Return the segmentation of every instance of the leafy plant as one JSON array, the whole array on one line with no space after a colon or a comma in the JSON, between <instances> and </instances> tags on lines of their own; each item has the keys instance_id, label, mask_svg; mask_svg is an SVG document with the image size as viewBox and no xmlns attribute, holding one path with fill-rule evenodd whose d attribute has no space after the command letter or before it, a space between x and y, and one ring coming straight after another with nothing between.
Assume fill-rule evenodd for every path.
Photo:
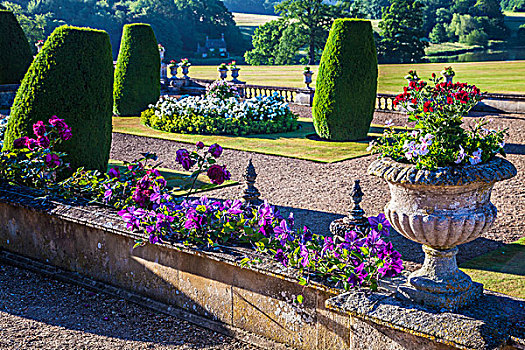
<instances>
[{"instance_id":1,"label":"leafy plant","mask_svg":"<svg viewBox=\"0 0 525 350\"><path fill-rule=\"evenodd\" d=\"M379 139L370 143L369 150L400 162L414 164L419 168L434 169L438 167L465 164L475 165L489 161L497 154L505 155L503 140L507 130L498 131L486 128L488 122L482 118L469 130L462 128L463 117L467 115L470 109L481 100L481 92L476 86L463 83L444 83L434 73L431 79L432 86L423 81L417 83L413 81L405 88L403 93L397 96L394 102L394 106L400 106L408 113L408 122L415 122L415 130L397 133L390 125Z\"/></svg>"},{"instance_id":2,"label":"leafy plant","mask_svg":"<svg viewBox=\"0 0 525 350\"><path fill-rule=\"evenodd\" d=\"M228 134L233 135L264 134L289 131L297 129L297 116L293 114L285 101L276 94L272 96L259 97L241 101L235 98L222 99L208 96L200 97L186 97L179 100L172 97L162 97L157 104L152 106L141 115L141 119L144 124L155 129L176 133L203 134Z\"/></svg>"}]
</instances>

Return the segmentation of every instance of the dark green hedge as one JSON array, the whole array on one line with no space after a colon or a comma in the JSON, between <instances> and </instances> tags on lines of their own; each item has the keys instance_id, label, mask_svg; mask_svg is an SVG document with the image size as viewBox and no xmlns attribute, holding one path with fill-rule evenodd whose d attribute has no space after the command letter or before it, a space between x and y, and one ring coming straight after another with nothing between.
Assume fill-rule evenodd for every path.
<instances>
[{"instance_id":1,"label":"dark green hedge","mask_svg":"<svg viewBox=\"0 0 525 350\"><path fill-rule=\"evenodd\" d=\"M32 51L27 39L15 16L12 12L5 10L0 10L0 84L18 84L24 76L33 59Z\"/></svg>"},{"instance_id":2,"label":"dark green hedge","mask_svg":"<svg viewBox=\"0 0 525 350\"><path fill-rule=\"evenodd\" d=\"M150 25L141 23L129 24L124 26L118 58L115 70L114 95L114 114L122 116L138 115L152 104L156 103L160 96L160 58L156 39L153 31Z\"/></svg>"},{"instance_id":3,"label":"dark green hedge","mask_svg":"<svg viewBox=\"0 0 525 350\"><path fill-rule=\"evenodd\" d=\"M111 143L112 131L112 102L113 72L111 47L108 34L104 31L67 26L63 26L58 28L50 35L41 51L31 65L18 91L12 108L4 143L4 149L11 149L16 138L26 135L33 136L32 125L38 120L46 121L54 114L65 120L72 129L73 138L62 144L60 149L68 153L68 159L73 169L81 167L106 171Z\"/></svg>"},{"instance_id":4,"label":"dark green hedge","mask_svg":"<svg viewBox=\"0 0 525 350\"><path fill-rule=\"evenodd\" d=\"M378 71L376 50L370 21L354 19L337 19L333 24L321 58L316 84L316 89L313 104L313 118L316 131L319 136L326 139L342 141L365 139L367 135L373 116L376 100Z\"/></svg>"}]
</instances>

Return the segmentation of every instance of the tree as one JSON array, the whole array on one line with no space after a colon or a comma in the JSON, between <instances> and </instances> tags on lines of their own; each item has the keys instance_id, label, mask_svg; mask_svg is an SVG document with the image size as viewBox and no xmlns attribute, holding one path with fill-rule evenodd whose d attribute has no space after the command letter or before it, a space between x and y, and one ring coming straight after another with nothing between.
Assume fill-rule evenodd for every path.
<instances>
[{"instance_id":1,"label":"tree","mask_svg":"<svg viewBox=\"0 0 525 350\"><path fill-rule=\"evenodd\" d=\"M33 59L32 52L27 39L23 31L14 14L7 10L0 10L0 31L2 34L0 37L0 84L18 84L22 80Z\"/></svg>"},{"instance_id":2,"label":"tree","mask_svg":"<svg viewBox=\"0 0 525 350\"><path fill-rule=\"evenodd\" d=\"M288 24L288 20L280 19L268 22L256 29L252 39L253 49L245 53L245 58L247 63L253 65L270 65L275 64L275 59L276 51L285 28Z\"/></svg>"},{"instance_id":3,"label":"tree","mask_svg":"<svg viewBox=\"0 0 525 350\"><path fill-rule=\"evenodd\" d=\"M326 2L322 0L285 0L275 6L276 13L289 20L298 23L304 36L307 38L308 54L308 64L315 64L316 52L321 50L324 46L330 28L335 18L346 17L354 17L361 16L359 3L352 1L339 1L334 4Z\"/></svg>"},{"instance_id":4,"label":"tree","mask_svg":"<svg viewBox=\"0 0 525 350\"><path fill-rule=\"evenodd\" d=\"M366 139L373 116L376 101L378 68L372 28L370 21L351 19L336 19L334 23L323 51L318 74L316 91L312 110L315 129L319 136L326 139L343 141Z\"/></svg>"},{"instance_id":5,"label":"tree","mask_svg":"<svg viewBox=\"0 0 525 350\"><path fill-rule=\"evenodd\" d=\"M430 41L433 43L439 43L446 42L448 38L447 29L446 31L445 25L441 23L437 23L432 30L429 36Z\"/></svg>"},{"instance_id":6,"label":"tree","mask_svg":"<svg viewBox=\"0 0 525 350\"><path fill-rule=\"evenodd\" d=\"M111 47L108 34L100 30L63 26L56 29L47 40L42 50L33 61L19 88L12 108L4 142L4 149L12 151L14 140L20 137L33 134L32 125L38 121L46 121L55 115L62 119L71 127L73 135L69 141L60 145L59 150L68 153L67 161L71 163L71 170L83 167L103 172L107 170L112 134L112 112L113 63L111 55Z\"/></svg>"},{"instance_id":7,"label":"tree","mask_svg":"<svg viewBox=\"0 0 525 350\"><path fill-rule=\"evenodd\" d=\"M396 63L408 63L421 61L425 53L425 47L428 46L428 42L424 41L423 24L423 6L420 2L413 0L392 0L391 6L385 9L382 16L382 21L378 24L381 31L381 38L378 53L383 62Z\"/></svg>"}]
</instances>

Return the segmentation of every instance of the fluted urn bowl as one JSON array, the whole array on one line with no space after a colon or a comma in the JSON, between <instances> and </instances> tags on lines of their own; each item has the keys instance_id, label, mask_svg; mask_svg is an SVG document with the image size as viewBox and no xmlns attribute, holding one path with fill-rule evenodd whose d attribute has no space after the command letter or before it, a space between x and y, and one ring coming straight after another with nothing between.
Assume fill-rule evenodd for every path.
<instances>
[{"instance_id":1,"label":"fluted urn bowl","mask_svg":"<svg viewBox=\"0 0 525 350\"><path fill-rule=\"evenodd\" d=\"M476 239L489 229L496 219L497 210L490 200L492 189L495 183L515 176L517 172L512 163L500 157L496 157L485 164L443 167L432 170L417 169L415 165L400 163L387 158L378 159L369 166L368 173L381 177L388 182L392 198L385 208L385 214L395 230L410 240L423 244L425 259L423 268L415 272L409 277L408 284L402 294L409 299L441 309L454 310L470 302L481 294L483 286L474 286L470 278L458 269L455 257L457 250L456 246Z\"/></svg>"}]
</instances>

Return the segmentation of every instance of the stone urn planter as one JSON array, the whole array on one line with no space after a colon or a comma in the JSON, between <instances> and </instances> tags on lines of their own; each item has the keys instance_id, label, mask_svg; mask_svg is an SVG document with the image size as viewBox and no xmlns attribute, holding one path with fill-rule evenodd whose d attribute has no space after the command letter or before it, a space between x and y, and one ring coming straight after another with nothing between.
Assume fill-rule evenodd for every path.
<instances>
[{"instance_id":1,"label":"stone urn planter","mask_svg":"<svg viewBox=\"0 0 525 350\"><path fill-rule=\"evenodd\" d=\"M225 80L227 77L228 69L226 68L218 68L219 76L220 79Z\"/></svg>"},{"instance_id":2,"label":"stone urn planter","mask_svg":"<svg viewBox=\"0 0 525 350\"><path fill-rule=\"evenodd\" d=\"M189 72L189 66L181 66L182 73L184 77L184 79L188 80L191 78L188 76Z\"/></svg>"},{"instance_id":3,"label":"stone urn planter","mask_svg":"<svg viewBox=\"0 0 525 350\"><path fill-rule=\"evenodd\" d=\"M232 78L232 82L237 83L241 83L238 78L239 78L239 74L240 68L230 68Z\"/></svg>"},{"instance_id":4,"label":"stone urn planter","mask_svg":"<svg viewBox=\"0 0 525 350\"><path fill-rule=\"evenodd\" d=\"M407 238L422 244L425 257L423 267L410 275L406 283L398 287L397 296L401 299L413 301L436 309L452 311L467 305L483 294L482 284L472 282L470 277L458 269L456 257L458 250L457 245L469 242L477 238L489 229L496 219L497 210L490 200L491 191L496 182L511 178L517 174L516 168L508 161L502 158L497 157L485 164L443 167L432 170L419 170L413 165L399 163L386 158L376 160L368 167L368 172L387 180L392 198L385 208L385 214L395 230Z\"/></svg>"},{"instance_id":5,"label":"stone urn planter","mask_svg":"<svg viewBox=\"0 0 525 350\"><path fill-rule=\"evenodd\" d=\"M314 72L311 71L311 70L307 70L303 72L304 78L304 82L308 89L309 87L310 89L310 84L312 83L312 79Z\"/></svg>"},{"instance_id":6,"label":"stone urn planter","mask_svg":"<svg viewBox=\"0 0 525 350\"><path fill-rule=\"evenodd\" d=\"M448 84L448 83L452 84L453 82L453 80L454 74L446 74L445 72L441 72L441 74L444 78L445 80L444 82Z\"/></svg>"},{"instance_id":7,"label":"stone urn planter","mask_svg":"<svg viewBox=\"0 0 525 350\"><path fill-rule=\"evenodd\" d=\"M170 71L171 79L176 79L177 77L178 71L178 67L177 65L173 65L169 64L168 67Z\"/></svg>"}]
</instances>

